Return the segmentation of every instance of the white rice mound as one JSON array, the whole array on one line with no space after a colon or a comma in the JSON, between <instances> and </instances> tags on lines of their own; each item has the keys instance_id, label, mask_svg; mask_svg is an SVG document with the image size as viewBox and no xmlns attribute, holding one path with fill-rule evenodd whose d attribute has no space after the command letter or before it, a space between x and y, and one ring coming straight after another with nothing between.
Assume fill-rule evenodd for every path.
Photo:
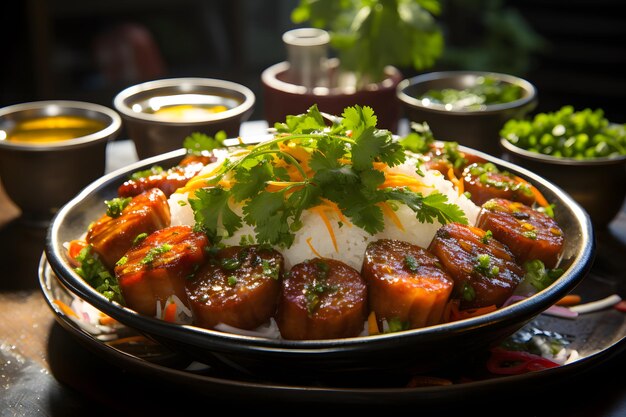
<instances>
[{"instance_id":1,"label":"white rice mound","mask_svg":"<svg viewBox=\"0 0 626 417\"><path fill-rule=\"evenodd\" d=\"M385 229L374 236L354 225L345 222L341 223L337 214L331 211L327 212L337 243L336 251L325 222L317 213L307 210L302 215L303 227L297 232L293 245L288 248L276 248L284 257L286 270L299 263L318 256L342 261L360 272L365 250L369 242L381 239L392 239L406 241L424 248L428 247L436 232L442 225L435 220L432 224L419 222L414 212L406 205L400 204L395 212L404 230L395 225L391 219L385 216ZM447 196L448 202L458 205L465 214L470 225L475 224L480 208L464 195L458 193L452 182L446 179L440 172L432 170L425 171L423 178L416 174L415 161L409 157L404 164L391 168L389 172L396 172L417 177L424 185L423 196L437 191ZM172 225L195 225L193 213L188 201L189 195L174 192L169 199L172 221ZM245 224L232 236L221 240L225 245L239 245L242 236L255 236L253 228ZM241 216L241 208L230 204L233 211ZM204 172L210 172L219 161L206 167Z\"/></svg>"}]
</instances>

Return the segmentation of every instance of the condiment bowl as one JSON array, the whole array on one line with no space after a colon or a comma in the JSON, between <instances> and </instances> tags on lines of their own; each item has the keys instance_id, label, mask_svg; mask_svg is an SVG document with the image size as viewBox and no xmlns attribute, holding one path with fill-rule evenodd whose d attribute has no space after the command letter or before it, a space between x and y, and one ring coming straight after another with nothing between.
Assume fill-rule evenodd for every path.
<instances>
[{"instance_id":1,"label":"condiment bowl","mask_svg":"<svg viewBox=\"0 0 626 417\"><path fill-rule=\"evenodd\" d=\"M127 133L134 142L139 160L181 148L185 137L195 132L204 133L211 136L222 130L230 137L238 136L241 124L249 118L253 112L256 99L254 93L248 88L240 84L224 80L205 78L192 78L174 78L151 81L129 87L118 93L114 99L114 107L122 116Z\"/></svg>"},{"instance_id":2,"label":"condiment bowl","mask_svg":"<svg viewBox=\"0 0 626 417\"><path fill-rule=\"evenodd\" d=\"M120 133L122 122L120 116L113 110L101 105L76 101L39 101L13 105L0 109L0 177L7 195L22 210L22 220L47 224L57 210L85 187L105 173L106 153L106 144ZM69 131L64 139L59 139L58 132L62 127L62 120L68 119L93 125L87 130L80 129ZM36 127L37 131L26 127L30 123L51 120L52 127ZM35 142L28 134L17 141L17 130L24 132L29 130L39 137Z\"/></svg>"},{"instance_id":3,"label":"condiment bowl","mask_svg":"<svg viewBox=\"0 0 626 417\"><path fill-rule=\"evenodd\" d=\"M613 220L620 211L626 198L626 155L614 157L602 157L587 159L579 159L553 156L530 151L517 146L503 137L499 142L504 152L503 158L538 174L551 181L573 197L589 214L594 226L605 227Z\"/></svg>"},{"instance_id":4,"label":"condiment bowl","mask_svg":"<svg viewBox=\"0 0 626 417\"><path fill-rule=\"evenodd\" d=\"M165 168L177 165L186 154L183 149L147 159L109 174L92 184L59 212L48 230L44 255L55 274L68 289L87 302L120 322L149 336L174 350L204 363L266 378L286 378L314 380L319 377L364 373L371 376L378 372L405 372L409 370L430 370L457 363L473 353L498 343L530 321L576 287L590 270L595 253L595 241L590 220L584 210L567 194L550 182L523 168L481 152L460 146L461 151L472 153L532 183L551 202L555 203L554 216L564 232L564 248L560 266L564 273L547 288L518 302L477 317L405 331L339 339L315 340L289 340L265 338L254 335L228 333L189 325L178 325L140 314L115 302L111 302L93 288L74 271L65 247L66 242L81 236L92 221L101 215L103 201L114 198L120 185L127 179L129 174L158 165Z\"/></svg>"},{"instance_id":5,"label":"condiment bowl","mask_svg":"<svg viewBox=\"0 0 626 417\"><path fill-rule=\"evenodd\" d=\"M444 141L452 141L496 156L500 156L499 132L506 121L513 118L521 118L535 108L537 103L537 90L529 81L512 75L499 73L478 71L442 71L422 74L402 81L397 88L397 98L402 104L409 121L428 124L436 139ZM429 91L446 89L465 90L475 86L486 77L492 78L505 85L512 85L521 87L521 97L512 101L481 106L477 109L459 109L420 98Z\"/></svg>"}]
</instances>

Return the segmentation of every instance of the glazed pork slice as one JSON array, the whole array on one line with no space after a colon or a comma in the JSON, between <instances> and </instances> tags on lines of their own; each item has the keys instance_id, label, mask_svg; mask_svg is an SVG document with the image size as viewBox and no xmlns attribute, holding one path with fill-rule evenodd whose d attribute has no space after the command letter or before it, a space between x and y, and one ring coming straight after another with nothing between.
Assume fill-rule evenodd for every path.
<instances>
[{"instance_id":1,"label":"glazed pork slice","mask_svg":"<svg viewBox=\"0 0 626 417\"><path fill-rule=\"evenodd\" d=\"M254 246L234 246L220 249L186 282L186 290L195 325L206 328L214 328L217 324L222 323L242 329L252 330L268 322L275 313L279 295L284 266L283 256L274 249Z\"/></svg>"},{"instance_id":2,"label":"glazed pork slice","mask_svg":"<svg viewBox=\"0 0 626 417\"><path fill-rule=\"evenodd\" d=\"M444 309L453 288L453 280L442 268L437 257L418 246L403 241L382 239L370 243L366 250L363 263L362 274L368 284L368 294L370 310L375 312L378 319L399 320L403 328L417 328L435 324L441 321Z\"/></svg>"},{"instance_id":3,"label":"glazed pork slice","mask_svg":"<svg viewBox=\"0 0 626 417\"><path fill-rule=\"evenodd\" d=\"M129 250L138 236L144 234L149 234L170 225L171 217L166 195L159 189L153 188L132 198L119 214L106 214L92 224L87 231L86 240L88 244L92 245L107 268L111 270L115 267L116 262Z\"/></svg>"},{"instance_id":4,"label":"glazed pork slice","mask_svg":"<svg viewBox=\"0 0 626 417\"><path fill-rule=\"evenodd\" d=\"M189 180L195 176L209 163L215 161L215 157L211 156L206 156L188 155L176 166L167 170L162 171L154 169L146 170L145 175L139 175L135 178L131 178L118 187L118 195L122 197L134 196L153 188L159 188L168 197L178 189L184 186Z\"/></svg>"},{"instance_id":5,"label":"glazed pork slice","mask_svg":"<svg viewBox=\"0 0 626 417\"><path fill-rule=\"evenodd\" d=\"M477 220L477 226L492 233L494 238L505 244L522 264L526 261L537 259L541 260L547 268L553 268L557 266L563 249L564 241L564 235L562 230L554 219L546 214L521 203L499 198L489 200L483 205Z\"/></svg>"},{"instance_id":6,"label":"glazed pork slice","mask_svg":"<svg viewBox=\"0 0 626 417\"><path fill-rule=\"evenodd\" d=\"M132 247L118 263L114 271L119 282L123 297L128 307L144 315L155 316L157 309L157 301L163 306L169 297L175 295L184 303L188 305L185 287L185 283L188 278L206 259L206 249L209 245L208 239L204 233L196 232L189 226L171 226L152 233L139 243Z\"/></svg>"},{"instance_id":7,"label":"glazed pork slice","mask_svg":"<svg viewBox=\"0 0 626 417\"><path fill-rule=\"evenodd\" d=\"M316 258L294 265L284 279L276 317L281 336L285 339L307 340L341 338L357 336L363 331L367 313L367 289L365 281L357 270L338 260Z\"/></svg>"},{"instance_id":8,"label":"glazed pork slice","mask_svg":"<svg viewBox=\"0 0 626 417\"><path fill-rule=\"evenodd\" d=\"M464 190L470 193L470 198L475 204L480 205L493 198L504 198L514 201L518 201L530 206L534 204L536 199L529 184L512 174L498 169L492 163L472 163L463 170L462 176L464 183Z\"/></svg>"},{"instance_id":9,"label":"glazed pork slice","mask_svg":"<svg viewBox=\"0 0 626 417\"><path fill-rule=\"evenodd\" d=\"M477 227L455 223L448 223L440 228L427 249L437 257L454 281L454 288L452 298L459 299L461 309L484 307L494 305L499 308L512 294L524 275L524 271L511 252L504 244L489 236L484 230Z\"/></svg>"}]
</instances>

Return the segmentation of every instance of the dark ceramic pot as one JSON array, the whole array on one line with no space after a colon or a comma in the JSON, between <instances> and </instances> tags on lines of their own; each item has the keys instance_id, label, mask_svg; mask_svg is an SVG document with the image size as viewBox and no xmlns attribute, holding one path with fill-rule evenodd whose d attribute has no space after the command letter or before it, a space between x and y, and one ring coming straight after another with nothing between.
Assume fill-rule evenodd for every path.
<instances>
[{"instance_id":1,"label":"dark ceramic pot","mask_svg":"<svg viewBox=\"0 0 626 417\"><path fill-rule=\"evenodd\" d=\"M336 88L318 88L308 89L303 86L289 83L290 62L281 62L266 69L261 76L265 116L270 126L277 122L284 122L287 115L294 115L305 113L312 105L317 104L320 111L335 115L341 115L346 107L357 105L372 107L378 119L377 127L396 132L401 114L401 107L396 98L396 87L402 79L401 71L393 67L386 67L387 78L382 82L375 84L369 84L360 89ZM338 75L338 61L330 60L328 78L332 81L328 84L333 86L333 81Z\"/></svg>"},{"instance_id":2,"label":"dark ceramic pot","mask_svg":"<svg viewBox=\"0 0 626 417\"><path fill-rule=\"evenodd\" d=\"M428 73L404 80L398 86L397 97L402 104L407 117L412 122L428 124L436 139L444 141L452 141L497 156L501 155L501 150L499 145L500 131L505 123L510 119L522 118L536 107L537 101L537 95L535 87L527 81L511 75L476 71L449 71ZM519 85L525 91L520 99L506 103L489 105L480 110L448 110L442 105L426 105L418 98L430 90L453 89L463 90L475 84L478 78L488 75L507 83Z\"/></svg>"},{"instance_id":3,"label":"dark ceramic pot","mask_svg":"<svg viewBox=\"0 0 626 417\"><path fill-rule=\"evenodd\" d=\"M512 144L506 139L502 138L500 143L504 152L504 158L518 165L533 171L554 183L572 196L588 213L595 227L605 227L616 217L624 203L626 196L626 155L614 158L598 158L582 160L570 158L559 158L525 150Z\"/></svg>"}]
</instances>

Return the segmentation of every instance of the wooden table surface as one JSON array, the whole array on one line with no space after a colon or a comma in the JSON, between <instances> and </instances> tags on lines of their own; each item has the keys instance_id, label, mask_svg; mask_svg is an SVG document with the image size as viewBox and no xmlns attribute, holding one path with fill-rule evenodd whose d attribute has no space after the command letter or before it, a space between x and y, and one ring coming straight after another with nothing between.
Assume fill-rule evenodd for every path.
<instances>
[{"instance_id":1,"label":"wooden table surface","mask_svg":"<svg viewBox=\"0 0 626 417\"><path fill-rule=\"evenodd\" d=\"M216 412L213 406L221 403L219 398L208 404L200 404L184 389L149 378L110 363L81 344L56 322L54 315L44 300L38 281L37 267L43 251L46 229L22 224L19 219L19 211L0 190L0 416L138 415L161 415L176 416L193 412L200 405L208 412ZM569 416L626 417L626 352L622 351L579 376L574 375L539 393L533 391L512 393L512 399L485 398L474 403L468 398L439 410L445 413L474 412L481 415ZM615 278L623 281L618 284L623 297L626 283L626 261L626 211L622 211L608 229L597 231L599 255L594 270L611 267ZM234 411L265 411L277 414L292 412L314 415L329 409L341 412L341 407L315 404L297 409L282 409L279 404L265 410L256 408L242 397L238 404L228 404ZM374 407L352 410L360 413L369 411L386 412L395 410L393 404L381 404L380 408ZM415 409L411 415L427 415L438 410ZM126 161L118 158L117 164L123 165ZM539 399L545 400L545 405L538 406ZM125 154L124 158L133 159L133 155Z\"/></svg>"}]
</instances>

